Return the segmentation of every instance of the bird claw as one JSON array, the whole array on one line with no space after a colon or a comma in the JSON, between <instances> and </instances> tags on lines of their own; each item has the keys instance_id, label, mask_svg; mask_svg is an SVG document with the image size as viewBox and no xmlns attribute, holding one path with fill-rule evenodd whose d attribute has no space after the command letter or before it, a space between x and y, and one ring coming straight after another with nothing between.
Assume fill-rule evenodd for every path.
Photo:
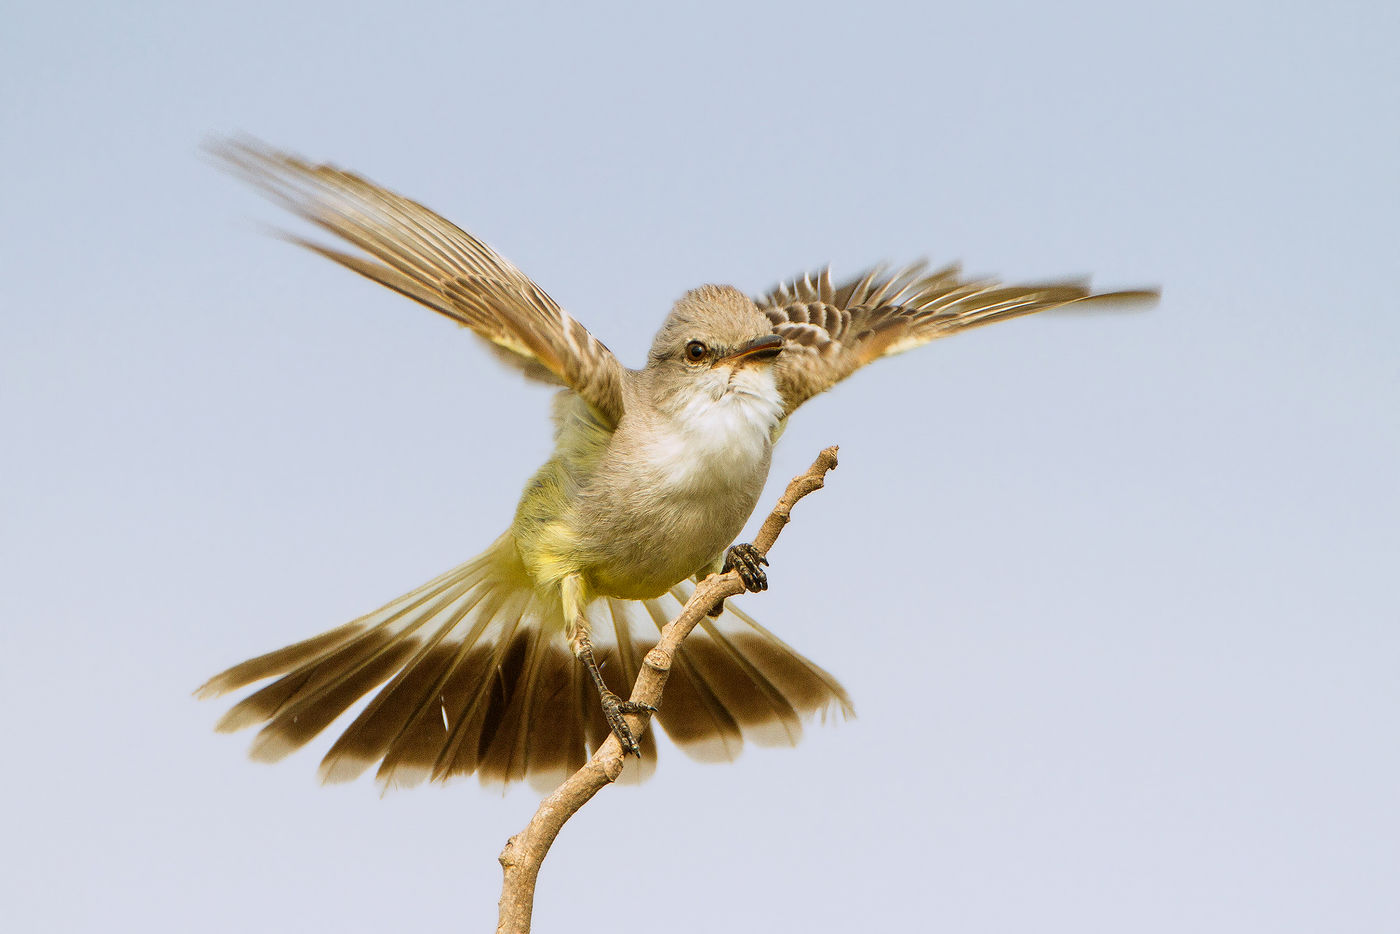
<instances>
[{"instance_id":1,"label":"bird claw","mask_svg":"<svg viewBox=\"0 0 1400 934\"><path fill-rule=\"evenodd\" d=\"M646 713L654 713L657 708L651 705L624 700L610 690L600 694L603 712L613 734L617 736L625 755L630 754L640 758L641 752L639 742L624 718L625 714L640 715Z\"/></svg>"},{"instance_id":2,"label":"bird claw","mask_svg":"<svg viewBox=\"0 0 1400 934\"><path fill-rule=\"evenodd\" d=\"M729 547L722 570L726 572L732 570L738 573L747 590L751 592L762 592L768 588L768 582L763 567L769 564L765 556L754 546L748 543L740 543Z\"/></svg>"}]
</instances>

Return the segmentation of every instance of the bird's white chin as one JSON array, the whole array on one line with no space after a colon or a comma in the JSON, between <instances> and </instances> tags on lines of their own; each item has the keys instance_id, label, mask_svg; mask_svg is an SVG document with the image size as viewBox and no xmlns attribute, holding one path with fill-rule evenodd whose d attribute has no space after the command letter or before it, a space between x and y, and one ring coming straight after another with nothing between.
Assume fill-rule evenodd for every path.
<instances>
[{"instance_id":1,"label":"bird's white chin","mask_svg":"<svg viewBox=\"0 0 1400 934\"><path fill-rule=\"evenodd\" d=\"M709 373L704 380L698 380L673 397L669 407L674 414L692 418L702 418L724 412L727 419L743 414L764 423L766 427L782 419L784 414L783 402L771 366L750 366L734 367L726 373L725 368L717 368Z\"/></svg>"},{"instance_id":2,"label":"bird's white chin","mask_svg":"<svg viewBox=\"0 0 1400 934\"><path fill-rule=\"evenodd\" d=\"M685 451L692 466L697 467L709 460L714 468L724 463L730 471L766 460L783 418L784 410L771 367L739 367L729 375L697 387L679 402L673 423L688 440Z\"/></svg>"},{"instance_id":3,"label":"bird's white chin","mask_svg":"<svg viewBox=\"0 0 1400 934\"><path fill-rule=\"evenodd\" d=\"M771 366L735 368L725 386L723 399L730 404L742 407L750 418L770 429L781 420L783 413L782 401Z\"/></svg>"},{"instance_id":4,"label":"bird's white chin","mask_svg":"<svg viewBox=\"0 0 1400 934\"><path fill-rule=\"evenodd\" d=\"M778 404L780 403L780 395L777 388L775 373L770 365L736 367L732 370L728 378L726 386L727 392L746 394Z\"/></svg>"}]
</instances>

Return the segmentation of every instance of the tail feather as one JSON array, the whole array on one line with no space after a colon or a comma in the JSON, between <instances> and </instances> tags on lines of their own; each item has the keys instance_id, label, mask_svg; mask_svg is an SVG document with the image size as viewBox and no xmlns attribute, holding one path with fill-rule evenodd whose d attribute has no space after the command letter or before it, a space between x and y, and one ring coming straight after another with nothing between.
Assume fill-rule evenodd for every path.
<instances>
[{"instance_id":1,"label":"tail feather","mask_svg":"<svg viewBox=\"0 0 1400 934\"><path fill-rule=\"evenodd\" d=\"M555 648L542 630L537 643L537 666L529 683L532 693L519 735L518 748L526 758L521 775L536 787L553 787L586 762L585 751L590 748L588 718L597 702L596 692L571 654Z\"/></svg>"},{"instance_id":2,"label":"tail feather","mask_svg":"<svg viewBox=\"0 0 1400 934\"><path fill-rule=\"evenodd\" d=\"M472 696L461 691L448 692L446 685L455 665L471 658L466 667L477 676L468 683L473 689L486 681L488 646L477 645L492 619L488 609L492 606L493 588L480 585L478 578L459 601L454 601L453 611L436 631L430 633L415 655L371 701L334 744L321 764L321 778L329 782L353 780L374 762L385 760L379 776L388 781L394 763L410 763L424 769L435 760L451 722L447 708L447 697ZM466 623L466 633L456 633Z\"/></svg>"},{"instance_id":3,"label":"tail feather","mask_svg":"<svg viewBox=\"0 0 1400 934\"><path fill-rule=\"evenodd\" d=\"M799 653L737 607L732 600L726 603L725 616L731 615L745 624L752 631L736 636L736 650L756 666L783 697L803 714L814 714L824 721L835 710L844 719L854 718L854 706L846 691L834 677Z\"/></svg>"},{"instance_id":4,"label":"tail feather","mask_svg":"<svg viewBox=\"0 0 1400 934\"><path fill-rule=\"evenodd\" d=\"M846 719L855 715L849 695L829 673L811 662L741 610L730 599L719 617L702 621L699 632L695 632L681 645L681 653L696 661L697 667L717 672L720 680L711 684L714 691L723 699L747 738L760 745L794 745L801 739L803 718L814 715L824 718L835 709ZM694 586L682 582L671 589L670 596L682 606L693 594Z\"/></svg>"},{"instance_id":5,"label":"tail feather","mask_svg":"<svg viewBox=\"0 0 1400 934\"><path fill-rule=\"evenodd\" d=\"M323 781L349 781L377 763L377 777L387 788L475 773L483 783L529 782L546 787L581 766L609 734L593 683L569 650L560 601L532 589L509 536L503 536L486 553L347 625L233 667L209 680L197 693L209 697L268 678L276 679L243 699L219 721L221 731L264 724L253 746L254 758L273 761L302 746L369 693L379 689L330 748L319 769ZM729 603L724 614L699 626L676 655L658 723L694 758L732 760L747 739L763 744L797 742L805 716L835 707L850 716L850 701L837 682ZM606 598L590 606L596 656L610 690L626 697L658 632L690 597L688 584L642 604ZM656 768L654 730L642 737L642 765L624 770L624 780L642 780Z\"/></svg>"},{"instance_id":6,"label":"tail feather","mask_svg":"<svg viewBox=\"0 0 1400 934\"><path fill-rule=\"evenodd\" d=\"M469 563L456 570L460 579L439 578L435 588L393 611L334 651L316 657L233 707L219 727L228 730L249 722L268 721L253 745L252 756L263 761L276 761L307 743L362 697L400 670L418 647L417 631L439 617L457 618L457 608L480 581L479 570Z\"/></svg>"},{"instance_id":7,"label":"tail feather","mask_svg":"<svg viewBox=\"0 0 1400 934\"><path fill-rule=\"evenodd\" d=\"M654 643L633 634L628 601L606 598L601 602L606 604L613 624L613 639L617 662L616 669L620 675L616 683L604 673L610 689L622 697L626 698L641 671L643 659ZM625 783L640 783L656 772L657 750L654 731L649 731L640 738L640 758L635 768L625 770L620 779Z\"/></svg>"},{"instance_id":8,"label":"tail feather","mask_svg":"<svg viewBox=\"0 0 1400 934\"><path fill-rule=\"evenodd\" d=\"M732 623L721 614L720 618L702 620L698 632L693 632L683 645L683 652L693 660L694 668L707 679L749 738L761 745L794 745L800 740L802 732L801 716L795 708L750 660L739 650L720 624ZM671 590L672 597L682 604L689 600L694 588L678 585ZM767 649L761 640L746 639L754 650ZM733 633L734 638L742 638L748 634Z\"/></svg>"},{"instance_id":9,"label":"tail feather","mask_svg":"<svg viewBox=\"0 0 1400 934\"><path fill-rule=\"evenodd\" d=\"M499 683L494 673L497 657L497 645L472 643L447 643L439 649L438 670L432 674L432 687L421 703L406 714L401 726L390 708L383 712L388 730L398 727L398 733L382 756L377 776L385 785L413 785L436 775L441 758L447 748L467 750L473 758L480 755L479 740L492 733L484 722L488 703L487 695ZM366 768L381 759L377 750L371 748L360 753L359 768ZM453 736L471 736L474 740L465 746L451 743Z\"/></svg>"},{"instance_id":10,"label":"tail feather","mask_svg":"<svg viewBox=\"0 0 1400 934\"><path fill-rule=\"evenodd\" d=\"M513 711L520 703L520 691L528 685L524 670L530 642L549 629L551 616L526 615L534 598L531 592L507 580L483 603L481 612L488 625L478 641L480 651L460 652L451 667L444 686L442 708L449 726L434 745L429 735L419 748L422 758L386 759L380 775L400 784L427 776L440 781L454 774L477 773L483 782L504 780L511 773L509 747L520 722Z\"/></svg>"},{"instance_id":11,"label":"tail feather","mask_svg":"<svg viewBox=\"0 0 1400 934\"><path fill-rule=\"evenodd\" d=\"M267 678L282 675L303 664L306 659L323 657L340 648L365 629L364 624L357 620L313 637L236 665L210 679L194 692L198 699L210 699ZM230 722L224 729L233 730L250 724Z\"/></svg>"},{"instance_id":12,"label":"tail feather","mask_svg":"<svg viewBox=\"0 0 1400 934\"><path fill-rule=\"evenodd\" d=\"M707 671L743 730L745 738L761 746L794 746L800 741L803 731L801 714L727 636L709 620L703 620L699 627L707 638L697 639L695 647L685 650L696 659L696 667Z\"/></svg>"},{"instance_id":13,"label":"tail feather","mask_svg":"<svg viewBox=\"0 0 1400 934\"><path fill-rule=\"evenodd\" d=\"M663 703L656 717L667 733L690 757L703 761L733 761L740 753L743 743L743 731L735 717L726 707L720 694L696 668L686 647L684 643L673 659ZM660 599L648 601L644 604L659 632L676 614L669 612Z\"/></svg>"},{"instance_id":14,"label":"tail feather","mask_svg":"<svg viewBox=\"0 0 1400 934\"><path fill-rule=\"evenodd\" d=\"M392 623L453 584L476 572L483 570L488 552L447 572L376 610L346 624L311 638L240 663L211 678L194 693L201 699L213 698L264 679L288 673L312 660L326 656L366 630Z\"/></svg>"},{"instance_id":15,"label":"tail feather","mask_svg":"<svg viewBox=\"0 0 1400 934\"><path fill-rule=\"evenodd\" d=\"M502 630L495 642L488 675L476 688L476 695L466 707L464 716L454 725L433 769L432 778L443 779L454 773L477 773L483 781L511 782L516 771L512 760L517 737L523 726L522 709L529 682L527 667L532 642L541 637L543 628L536 619L524 618L534 598L530 591L514 590L504 593L504 599L491 612L501 622Z\"/></svg>"},{"instance_id":16,"label":"tail feather","mask_svg":"<svg viewBox=\"0 0 1400 934\"><path fill-rule=\"evenodd\" d=\"M306 674L294 673L247 699L258 703L281 699L281 704L255 739L249 754L258 761L275 762L309 742L358 700L391 676L413 650L414 646L410 640L390 637L359 640L326 661L325 666L319 666ZM340 665L347 669L343 675L326 678L326 672L335 672ZM242 718L250 711L234 709Z\"/></svg>"}]
</instances>

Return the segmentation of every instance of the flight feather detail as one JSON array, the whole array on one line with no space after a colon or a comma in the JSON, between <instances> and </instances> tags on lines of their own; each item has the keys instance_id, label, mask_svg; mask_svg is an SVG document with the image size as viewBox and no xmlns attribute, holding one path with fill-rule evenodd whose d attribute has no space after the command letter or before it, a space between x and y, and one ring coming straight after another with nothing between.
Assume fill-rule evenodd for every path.
<instances>
[{"instance_id":1,"label":"flight feather detail","mask_svg":"<svg viewBox=\"0 0 1400 934\"><path fill-rule=\"evenodd\" d=\"M586 401L609 427L615 427L623 414L622 367L610 350L519 269L476 238L424 206L332 165L316 164L247 140L226 142L211 148L214 155L291 211L363 252L351 253L291 235L290 239L459 323L489 341L498 357L535 379L570 388Z\"/></svg>"},{"instance_id":2,"label":"flight feather detail","mask_svg":"<svg viewBox=\"0 0 1400 934\"><path fill-rule=\"evenodd\" d=\"M781 284L755 300L784 341L784 349L776 365L778 383L788 413L870 362L963 330L1050 309L1089 302L1131 302L1156 300L1157 291L1141 290L1095 293L1083 282L1007 285L992 279L966 279L956 263L930 272L923 262L892 270L878 267L835 286L830 269Z\"/></svg>"}]
</instances>

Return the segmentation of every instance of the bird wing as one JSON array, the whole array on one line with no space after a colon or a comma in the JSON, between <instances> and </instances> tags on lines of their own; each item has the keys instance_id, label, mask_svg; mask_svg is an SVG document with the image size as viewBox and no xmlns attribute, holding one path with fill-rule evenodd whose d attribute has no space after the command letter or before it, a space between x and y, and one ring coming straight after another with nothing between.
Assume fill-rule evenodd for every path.
<instances>
[{"instance_id":1,"label":"bird wing","mask_svg":"<svg viewBox=\"0 0 1400 934\"><path fill-rule=\"evenodd\" d=\"M622 366L609 349L510 262L465 231L421 205L331 165L316 165L251 140L228 140L211 145L210 150L223 164L295 213L366 254L350 253L292 235L289 239L429 307L487 339L498 356L532 378L573 389L613 428L623 414Z\"/></svg>"},{"instance_id":2,"label":"bird wing","mask_svg":"<svg viewBox=\"0 0 1400 934\"><path fill-rule=\"evenodd\" d=\"M974 280L963 277L957 264L928 273L925 263L917 263L895 270L878 267L839 285L833 285L829 269L781 284L754 301L772 322L773 332L784 338L784 348L776 363L777 378L788 415L806 401L877 358L895 354L959 331L1052 308L1089 303L1153 301L1159 294L1153 289L1092 293L1085 282L1006 285L994 280Z\"/></svg>"}]
</instances>

